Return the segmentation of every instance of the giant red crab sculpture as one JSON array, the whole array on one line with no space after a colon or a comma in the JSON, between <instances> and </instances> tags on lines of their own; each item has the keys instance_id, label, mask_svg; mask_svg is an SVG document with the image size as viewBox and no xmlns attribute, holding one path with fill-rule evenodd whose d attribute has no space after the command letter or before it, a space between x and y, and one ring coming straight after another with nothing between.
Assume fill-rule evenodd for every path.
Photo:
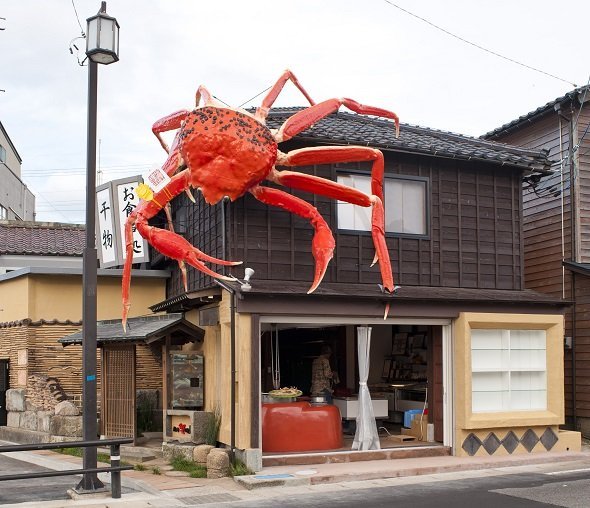
<instances>
[{"instance_id":1,"label":"giant red crab sculpture","mask_svg":"<svg viewBox=\"0 0 590 508\"><path fill-rule=\"evenodd\" d=\"M173 231L150 226L147 221L164 209L168 213L168 203L179 194L192 188L199 190L208 204L215 204L226 196L233 201L249 192L263 203L279 207L308 219L314 229L312 248L315 264L314 280L308 293L313 292L321 282L333 253L335 241L328 225L313 205L283 191L261 185L264 179L288 187L322 195L365 207L372 207L372 235L376 251L374 263L378 261L385 291L394 291L393 276L384 234L383 186L384 162L382 153L374 148L358 146L336 146L304 148L285 153L278 150L278 144L295 136L344 105L354 112L393 119L398 134L400 121L395 113L382 109L363 105L349 98L330 99L316 104L288 69L272 87L254 114L218 103L203 85L197 89L195 109L177 111L157 121L151 129L169 155L162 169L172 178L162 190L140 202L126 222L126 256L122 284L123 315L122 322L125 328L130 305L129 294L133 247L132 228L134 224L142 236L161 253L178 261L186 284L185 262L215 278L233 280L211 270L203 263L208 262L227 266L241 263L222 260L206 255ZM371 195L326 179L293 171L277 171L276 166L291 167L372 160L371 179ZM293 114L278 130L266 128L265 121L270 109L288 80L296 86L310 103L310 107ZM167 146L160 133L177 129L171 148Z\"/></svg>"}]
</instances>

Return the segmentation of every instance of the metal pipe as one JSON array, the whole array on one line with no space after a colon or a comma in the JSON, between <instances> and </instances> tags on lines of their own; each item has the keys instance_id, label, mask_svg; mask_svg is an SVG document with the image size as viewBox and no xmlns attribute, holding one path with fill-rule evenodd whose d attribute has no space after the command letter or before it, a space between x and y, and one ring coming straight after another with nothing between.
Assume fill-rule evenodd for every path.
<instances>
[{"instance_id":1,"label":"metal pipe","mask_svg":"<svg viewBox=\"0 0 590 508\"><path fill-rule=\"evenodd\" d=\"M95 235L96 165L97 99L97 64L88 58L88 99L86 189L86 244L83 253L83 351L82 382L83 404L83 440L92 441L97 439L97 396L96 373L97 325L97 255ZM104 484L98 479L96 473L86 472L76 488L89 491L104 488ZM88 470L96 469L97 464L97 452L95 447L85 447L83 453L83 469Z\"/></svg>"},{"instance_id":2,"label":"metal pipe","mask_svg":"<svg viewBox=\"0 0 590 508\"><path fill-rule=\"evenodd\" d=\"M113 469L111 476L111 498L121 498L121 474L120 470ZM120 447L117 443L110 446L110 463L112 467L116 468L120 466Z\"/></svg>"},{"instance_id":3,"label":"metal pipe","mask_svg":"<svg viewBox=\"0 0 590 508\"><path fill-rule=\"evenodd\" d=\"M235 364L235 291L231 291L230 315L231 337L230 353L231 373L230 379L231 385L230 391L231 409L230 443L230 457L232 462L235 457L235 380L236 375Z\"/></svg>"}]
</instances>

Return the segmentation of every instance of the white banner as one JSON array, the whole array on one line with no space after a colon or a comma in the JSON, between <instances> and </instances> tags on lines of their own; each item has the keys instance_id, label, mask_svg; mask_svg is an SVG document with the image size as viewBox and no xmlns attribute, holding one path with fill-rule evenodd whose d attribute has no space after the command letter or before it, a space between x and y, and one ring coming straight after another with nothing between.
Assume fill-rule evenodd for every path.
<instances>
[{"instance_id":1,"label":"white banner","mask_svg":"<svg viewBox=\"0 0 590 508\"><path fill-rule=\"evenodd\" d=\"M139 203L139 198L135 192L135 188L143 181L139 179L137 180L124 183L119 183L113 182L116 192L118 207L118 225L121 237L121 253L123 262L126 258L125 233L125 226L127 219ZM134 226L133 229L133 263L143 262L147 247L144 243L144 240Z\"/></svg>"},{"instance_id":2,"label":"white banner","mask_svg":"<svg viewBox=\"0 0 590 508\"><path fill-rule=\"evenodd\" d=\"M97 240L100 245L99 252L100 265L103 267L116 266L117 262L116 233L112 210L112 204L110 186L101 186L96 195L97 215L98 219L97 224L98 229Z\"/></svg>"}]
</instances>

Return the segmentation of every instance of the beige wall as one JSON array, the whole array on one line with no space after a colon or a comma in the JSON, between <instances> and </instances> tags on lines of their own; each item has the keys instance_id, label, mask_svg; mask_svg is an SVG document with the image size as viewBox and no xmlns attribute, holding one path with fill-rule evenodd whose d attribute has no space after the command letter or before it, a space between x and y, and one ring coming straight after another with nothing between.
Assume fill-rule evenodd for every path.
<instances>
[{"instance_id":1,"label":"beige wall","mask_svg":"<svg viewBox=\"0 0 590 508\"><path fill-rule=\"evenodd\" d=\"M30 274L0 282L0 318L0 322L16 321L28 318L34 321L43 320L78 321L82 319L82 275L59 275ZM130 300L131 304L130 317L151 314L149 307L165 299L165 279L135 277L132 281ZM122 309L121 296L121 277L99 277L97 292L97 320L120 318Z\"/></svg>"},{"instance_id":2,"label":"beige wall","mask_svg":"<svg viewBox=\"0 0 590 508\"><path fill-rule=\"evenodd\" d=\"M3 323L21 320L27 317L29 302L29 277L20 277L7 280L0 283L0 323L5 322Z\"/></svg>"},{"instance_id":3,"label":"beige wall","mask_svg":"<svg viewBox=\"0 0 590 508\"><path fill-rule=\"evenodd\" d=\"M559 435L558 425L564 424L564 382L563 359L564 323L563 315L515 314L471 313L461 313L454 326L455 413L455 437L454 450L456 455L468 455L461 447L468 435L473 434L483 441L493 432L500 441L512 430L519 439L529 428L540 437L548 427ZM539 411L528 411L472 413L471 329L534 329L546 331L547 410ZM526 450L520 443L513 453L526 453ZM541 444L537 444L533 451L547 451ZM475 455L488 455L482 446ZM564 448L565 445L557 443L555 450ZM568 447L571 447L571 437L568 433ZM505 453L504 448L500 447L497 453Z\"/></svg>"}]
</instances>

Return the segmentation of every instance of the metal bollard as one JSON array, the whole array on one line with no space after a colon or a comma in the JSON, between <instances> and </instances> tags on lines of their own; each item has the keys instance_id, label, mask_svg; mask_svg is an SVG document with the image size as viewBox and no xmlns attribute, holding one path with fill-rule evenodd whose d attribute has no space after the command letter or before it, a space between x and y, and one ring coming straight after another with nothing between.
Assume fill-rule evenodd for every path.
<instances>
[{"instance_id":1,"label":"metal bollard","mask_svg":"<svg viewBox=\"0 0 590 508\"><path fill-rule=\"evenodd\" d=\"M121 498L121 471L111 471L111 498ZM111 466L120 466L120 444L111 445L110 458L111 462Z\"/></svg>"}]
</instances>

